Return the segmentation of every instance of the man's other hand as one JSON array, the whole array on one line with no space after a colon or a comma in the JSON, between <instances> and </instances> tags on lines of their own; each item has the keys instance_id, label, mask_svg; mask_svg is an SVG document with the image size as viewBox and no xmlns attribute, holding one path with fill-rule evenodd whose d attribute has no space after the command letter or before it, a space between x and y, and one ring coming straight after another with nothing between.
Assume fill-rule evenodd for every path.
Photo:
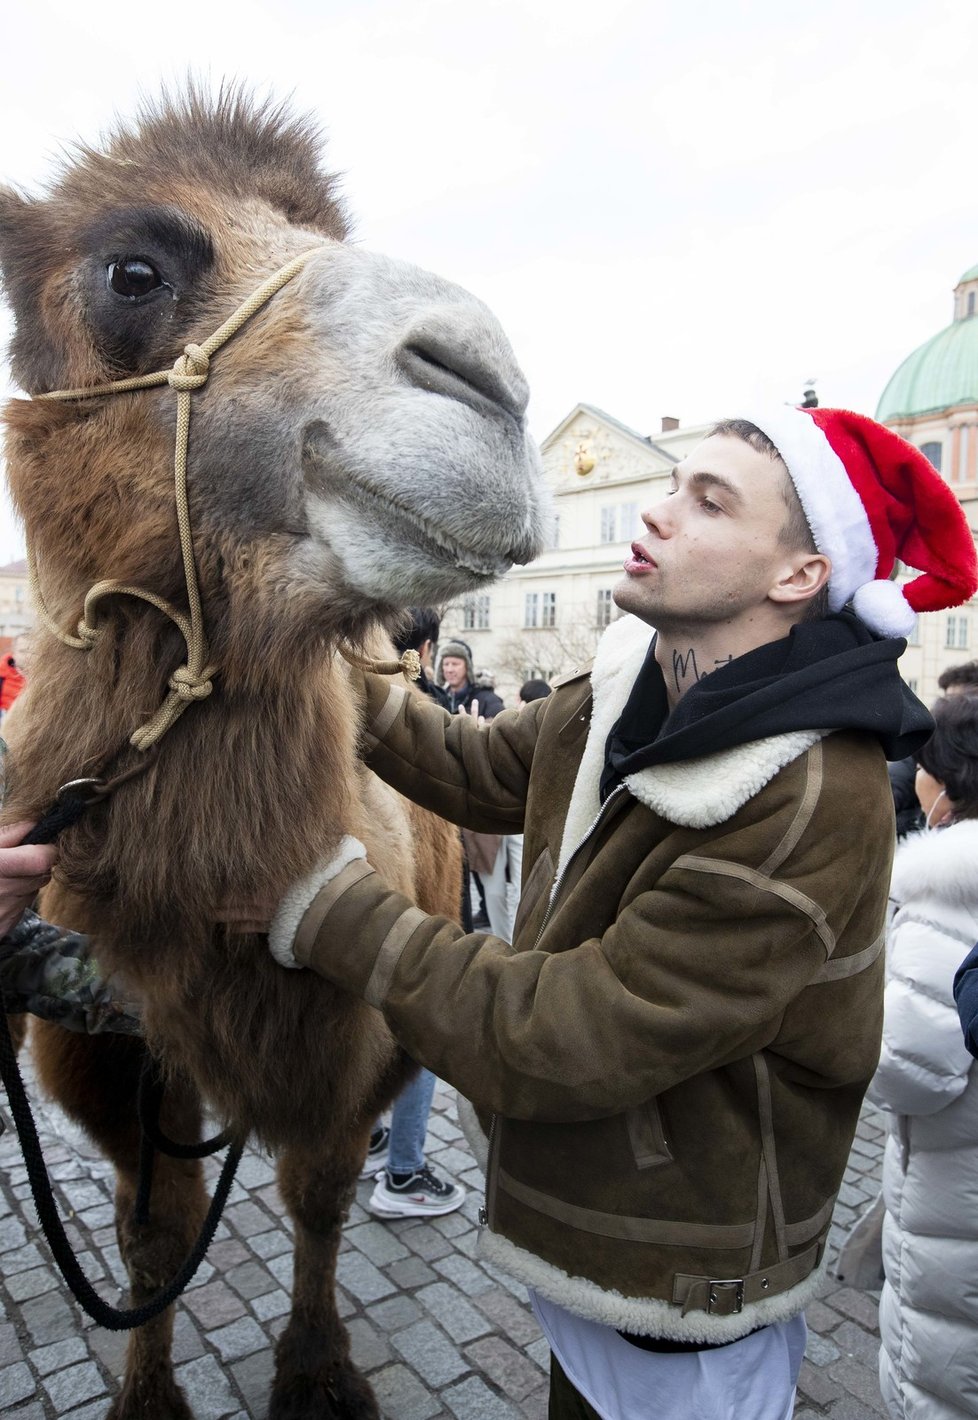
<instances>
[{"instance_id":1,"label":"man's other hand","mask_svg":"<svg viewBox=\"0 0 978 1420\"><path fill-rule=\"evenodd\" d=\"M19 846L23 838L35 825L30 822L19 822L0 829L0 936L5 936L16 924L42 887L49 881L57 856L57 849L53 844Z\"/></svg>"}]
</instances>

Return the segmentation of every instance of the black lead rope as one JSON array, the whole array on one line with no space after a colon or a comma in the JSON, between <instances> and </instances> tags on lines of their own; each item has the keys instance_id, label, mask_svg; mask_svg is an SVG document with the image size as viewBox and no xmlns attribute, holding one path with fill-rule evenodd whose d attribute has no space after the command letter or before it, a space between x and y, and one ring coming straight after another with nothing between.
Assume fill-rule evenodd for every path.
<instances>
[{"instance_id":1,"label":"black lead rope","mask_svg":"<svg viewBox=\"0 0 978 1420\"><path fill-rule=\"evenodd\" d=\"M125 1310L109 1305L96 1291L81 1268L66 1235L54 1196L6 1017L0 999L0 1073L19 1140L38 1217L59 1271L79 1305L99 1325L114 1332L138 1328L156 1317L176 1301L196 1273L217 1229L243 1152L244 1142L231 1143L200 1233L190 1253L169 1284L143 1305ZM180 1158L201 1158L213 1153L230 1141L226 1132L197 1145L176 1145L158 1127L163 1088L152 1060L146 1060L140 1082L139 1110L142 1129L138 1185L134 1211L136 1224L148 1224L155 1149ZM63 830L78 821L93 801L91 796L64 792L21 842L25 844L51 843Z\"/></svg>"}]
</instances>

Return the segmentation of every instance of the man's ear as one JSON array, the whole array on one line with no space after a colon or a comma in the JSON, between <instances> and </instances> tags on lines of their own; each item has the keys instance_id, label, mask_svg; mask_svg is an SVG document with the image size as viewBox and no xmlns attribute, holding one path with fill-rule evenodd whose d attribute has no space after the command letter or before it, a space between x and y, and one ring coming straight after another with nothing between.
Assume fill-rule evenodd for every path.
<instances>
[{"instance_id":1,"label":"man's ear","mask_svg":"<svg viewBox=\"0 0 978 1420\"><path fill-rule=\"evenodd\" d=\"M827 584L831 574L831 561L826 555L818 553L798 553L785 566L783 574L768 591L769 599L782 604L799 603L810 600Z\"/></svg>"}]
</instances>

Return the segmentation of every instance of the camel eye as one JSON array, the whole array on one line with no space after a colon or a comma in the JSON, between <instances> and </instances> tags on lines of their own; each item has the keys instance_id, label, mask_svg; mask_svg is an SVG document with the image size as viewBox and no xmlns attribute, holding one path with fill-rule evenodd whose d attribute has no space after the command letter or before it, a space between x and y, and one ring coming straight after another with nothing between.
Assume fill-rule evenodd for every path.
<instances>
[{"instance_id":1,"label":"camel eye","mask_svg":"<svg viewBox=\"0 0 978 1420\"><path fill-rule=\"evenodd\" d=\"M107 269L107 284L113 292L130 300L136 300L165 285L162 277L155 267L145 259L128 257L111 263Z\"/></svg>"}]
</instances>

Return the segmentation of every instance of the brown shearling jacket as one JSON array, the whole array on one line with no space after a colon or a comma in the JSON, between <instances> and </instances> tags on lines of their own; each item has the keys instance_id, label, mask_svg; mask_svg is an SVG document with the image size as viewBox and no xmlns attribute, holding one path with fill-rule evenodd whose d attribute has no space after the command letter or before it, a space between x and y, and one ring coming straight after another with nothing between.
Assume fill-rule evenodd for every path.
<instances>
[{"instance_id":1,"label":"brown shearling jacket","mask_svg":"<svg viewBox=\"0 0 978 1420\"><path fill-rule=\"evenodd\" d=\"M490 1116L485 1255L560 1306L630 1332L698 1341L726 1341L799 1312L817 1290L826 1237L864 1093L878 1058L882 1012L883 930L892 847L890 790L882 750L868 734L792 732L692 761L642 769L599 806L598 781L606 741L646 652L650 629L625 616L603 638L592 674L568 678L551 696L480 728L467 717L453 717L380 677L366 677L365 742L367 763L397 789L454 821L485 832L525 832L523 893L512 946L425 914L385 886L364 861L351 863L315 895L292 903L297 958L378 1007L405 1048Z\"/></svg>"}]
</instances>

